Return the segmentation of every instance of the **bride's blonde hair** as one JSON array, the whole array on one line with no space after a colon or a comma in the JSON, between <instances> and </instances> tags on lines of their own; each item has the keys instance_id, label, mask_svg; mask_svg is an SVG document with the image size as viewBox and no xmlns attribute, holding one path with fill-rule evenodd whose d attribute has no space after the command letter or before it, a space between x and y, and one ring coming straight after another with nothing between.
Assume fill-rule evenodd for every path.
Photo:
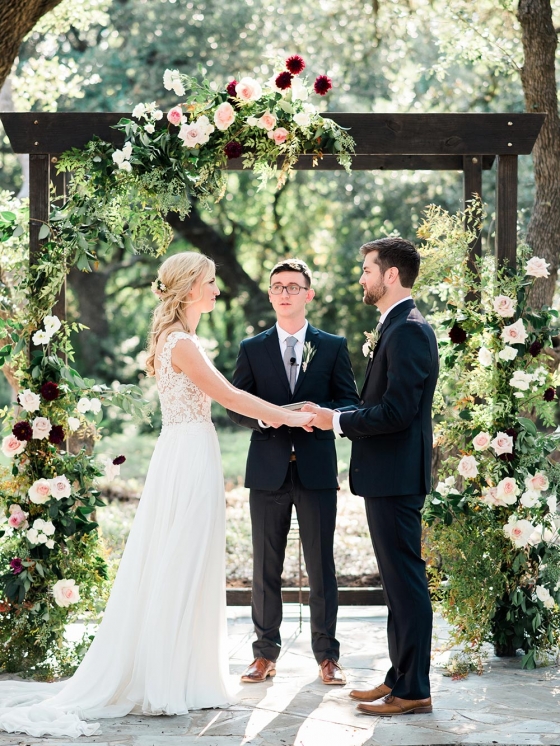
<instances>
[{"instance_id":1,"label":"bride's blonde hair","mask_svg":"<svg viewBox=\"0 0 560 746\"><path fill-rule=\"evenodd\" d=\"M170 257L164 261L158 272L158 277L155 283L160 302L154 311L148 338L148 355L146 361L146 371L149 376L155 376L155 366L154 362L157 343L160 335L173 325L178 323L189 333L186 311L188 307L202 298L202 286L200 297L188 300L188 294L199 279L202 284L211 280L215 275L215 265L213 261L203 254L192 252L181 252Z\"/></svg>"}]
</instances>

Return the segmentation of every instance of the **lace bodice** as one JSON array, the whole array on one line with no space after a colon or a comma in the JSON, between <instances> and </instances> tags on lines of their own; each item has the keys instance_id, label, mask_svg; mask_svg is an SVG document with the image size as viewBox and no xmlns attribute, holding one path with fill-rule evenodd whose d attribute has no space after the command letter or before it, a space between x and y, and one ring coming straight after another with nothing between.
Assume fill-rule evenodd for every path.
<instances>
[{"instance_id":1,"label":"lace bodice","mask_svg":"<svg viewBox=\"0 0 560 746\"><path fill-rule=\"evenodd\" d=\"M168 335L162 350L158 357L160 365L157 375L157 386L160 399L162 414L162 422L163 426L188 423L211 423L211 398L207 395L191 381L185 373L181 372L177 373L173 368L171 360L173 348L180 339L191 339L203 355L206 355L197 337L181 331L173 331Z\"/></svg>"}]
</instances>

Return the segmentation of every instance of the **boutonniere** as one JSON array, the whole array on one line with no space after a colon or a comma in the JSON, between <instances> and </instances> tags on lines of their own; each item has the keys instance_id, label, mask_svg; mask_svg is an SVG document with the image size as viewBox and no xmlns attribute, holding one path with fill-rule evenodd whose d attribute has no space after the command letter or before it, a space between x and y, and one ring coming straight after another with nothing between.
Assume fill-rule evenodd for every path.
<instances>
[{"instance_id":1,"label":"boutonniere","mask_svg":"<svg viewBox=\"0 0 560 746\"><path fill-rule=\"evenodd\" d=\"M379 339L380 333L378 329L374 329L373 331L369 332L363 332L366 338L366 342L362 345L362 351L365 357L373 357L374 351L376 346Z\"/></svg>"},{"instance_id":2,"label":"boutonniere","mask_svg":"<svg viewBox=\"0 0 560 746\"><path fill-rule=\"evenodd\" d=\"M304 344L302 360L302 368L303 372L306 372L307 367L313 358L316 352L316 347L310 342L305 342Z\"/></svg>"}]
</instances>

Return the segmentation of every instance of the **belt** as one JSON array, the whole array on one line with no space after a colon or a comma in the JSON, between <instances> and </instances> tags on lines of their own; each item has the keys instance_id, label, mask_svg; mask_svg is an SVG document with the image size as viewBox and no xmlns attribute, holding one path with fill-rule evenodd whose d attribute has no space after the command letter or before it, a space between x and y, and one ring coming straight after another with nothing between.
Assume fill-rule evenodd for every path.
<instances>
[{"instance_id":1,"label":"belt","mask_svg":"<svg viewBox=\"0 0 560 746\"><path fill-rule=\"evenodd\" d=\"M296 460L296 456L294 452L293 451L290 455L289 461L291 462L295 462Z\"/></svg>"}]
</instances>

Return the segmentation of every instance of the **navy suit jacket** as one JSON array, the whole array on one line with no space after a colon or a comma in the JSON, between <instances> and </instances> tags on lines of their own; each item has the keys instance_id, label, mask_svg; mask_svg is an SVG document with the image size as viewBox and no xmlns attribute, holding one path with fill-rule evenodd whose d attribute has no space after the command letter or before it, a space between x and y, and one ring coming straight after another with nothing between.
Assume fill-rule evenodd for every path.
<instances>
[{"instance_id":1,"label":"navy suit jacket","mask_svg":"<svg viewBox=\"0 0 560 746\"><path fill-rule=\"evenodd\" d=\"M356 409L347 408L340 418L342 433L353 441L350 469L350 485L353 493L366 497L374 497L427 494L431 490L432 432L431 408L439 370L438 346L434 332L410 299L401 303L393 309L383 323L373 357L369 362L360 398L360 406Z\"/></svg>"},{"instance_id":2,"label":"navy suit jacket","mask_svg":"<svg viewBox=\"0 0 560 746\"><path fill-rule=\"evenodd\" d=\"M310 401L331 409L357 405L359 401L345 337L332 335L308 325L306 339L316 350L305 372L302 365L292 395L281 353L277 330L275 326L241 343L232 385L278 406L293 402ZM337 459L333 432L316 430L309 433L300 428L262 428L257 420L228 410L228 414L235 423L253 429L247 462L245 486L253 489L276 491L282 486L286 476L293 445L296 454L299 476L304 487L310 490L337 488Z\"/></svg>"}]
</instances>

